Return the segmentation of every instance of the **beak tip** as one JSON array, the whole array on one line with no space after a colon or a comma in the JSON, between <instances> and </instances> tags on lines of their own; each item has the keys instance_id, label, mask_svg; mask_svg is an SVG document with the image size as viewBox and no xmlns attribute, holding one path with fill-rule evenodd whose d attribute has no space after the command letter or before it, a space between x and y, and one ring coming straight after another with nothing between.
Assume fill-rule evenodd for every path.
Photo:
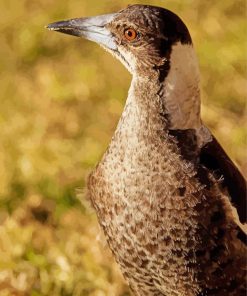
<instances>
[{"instance_id":1,"label":"beak tip","mask_svg":"<svg viewBox=\"0 0 247 296\"><path fill-rule=\"evenodd\" d=\"M45 28L51 31L53 31L57 30L56 26L55 28L53 24L49 24L45 26Z\"/></svg>"},{"instance_id":2,"label":"beak tip","mask_svg":"<svg viewBox=\"0 0 247 296\"><path fill-rule=\"evenodd\" d=\"M70 23L69 25L69 21L60 21L52 23L51 23L45 26L45 28L51 31L59 31L64 29L68 27L69 27Z\"/></svg>"}]
</instances>

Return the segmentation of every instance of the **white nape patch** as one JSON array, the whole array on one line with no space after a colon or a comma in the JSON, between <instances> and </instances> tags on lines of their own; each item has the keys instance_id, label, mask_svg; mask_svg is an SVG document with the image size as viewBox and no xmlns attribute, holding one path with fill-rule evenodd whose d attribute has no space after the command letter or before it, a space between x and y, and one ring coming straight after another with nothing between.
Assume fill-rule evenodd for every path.
<instances>
[{"instance_id":1,"label":"white nape patch","mask_svg":"<svg viewBox=\"0 0 247 296\"><path fill-rule=\"evenodd\" d=\"M170 69L168 75L165 80L164 95L166 111L168 111L171 125L170 129L178 129L182 130L189 129L195 129L198 139L198 146L201 147L212 140L212 136L209 130L202 123L200 115L200 76L197 58L193 46L190 44L182 44L179 42L172 47L170 59Z\"/></svg>"},{"instance_id":2,"label":"white nape patch","mask_svg":"<svg viewBox=\"0 0 247 296\"><path fill-rule=\"evenodd\" d=\"M170 69L168 75L165 80L165 106L170 116L171 124L171 129L196 129L201 126L200 113L200 89L199 85L200 81L200 77L197 59L193 46L189 44L182 44L179 42L172 47L170 59Z\"/></svg>"}]
</instances>

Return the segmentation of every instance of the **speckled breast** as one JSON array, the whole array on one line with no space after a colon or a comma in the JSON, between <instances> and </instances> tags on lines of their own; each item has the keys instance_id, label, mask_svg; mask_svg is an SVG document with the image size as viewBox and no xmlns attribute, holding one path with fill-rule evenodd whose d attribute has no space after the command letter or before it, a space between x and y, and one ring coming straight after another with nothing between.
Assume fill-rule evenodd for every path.
<instances>
[{"instance_id":1,"label":"speckled breast","mask_svg":"<svg viewBox=\"0 0 247 296\"><path fill-rule=\"evenodd\" d=\"M210 193L201 185L195 177L193 166L183 161L173 143L169 142L169 138L156 138L147 142L142 138L134 137L129 141L122 141L122 135L116 133L108 150L99 164L89 178L89 189L92 202L96 210L99 221L103 229L110 247L123 273L135 295L243 295L245 289L241 287L244 282L244 266L245 250L242 244L234 241L237 235L236 226L230 222L224 212L224 200L218 191L212 187ZM226 288L225 280L230 285L236 286L230 294ZM234 273L235 278L232 278L232 269Z\"/></svg>"},{"instance_id":2,"label":"speckled breast","mask_svg":"<svg viewBox=\"0 0 247 296\"><path fill-rule=\"evenodd\" d=\"M197 225L197 217L194 209L200 197L191 196L192 192L198 192L198 185L194 180L194 186L190 179L195 177L191 167L181 167L179 156L172 146L163 139L147 142L134 137L128 142L119 141L118 134L116 134L102 161L89 178L89 185L93 204L97 212L98 218L107 238L109 245L122 269L124 275L129 281L131 285L145 285L151 289L153 285L167 291L184 284L183 281L191 284L192 290L197 288L193 278L193 269L189 273L187 267L188 262L187 255L192 246L197 244L195 236ZM170 278L178 274L178 269L180 274L179 282L175 280L171 283Z\"/></svg>"}]
</instances>

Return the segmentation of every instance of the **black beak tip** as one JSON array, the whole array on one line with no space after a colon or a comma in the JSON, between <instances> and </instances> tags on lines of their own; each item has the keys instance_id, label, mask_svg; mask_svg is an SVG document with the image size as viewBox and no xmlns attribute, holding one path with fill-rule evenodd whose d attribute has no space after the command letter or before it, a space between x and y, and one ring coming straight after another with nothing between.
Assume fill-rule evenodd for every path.
<instances>
[{"instance_id":1,"label":"black beak tip","mask_svg":"<svg viewBox=\"0 0 247 296\"><path fill-rule=\"evenodd\" d=\"M53 23L46 25L45 28L51 31L57 30L56 26L54 26L54 23Z\"/></svg>"},{"instance_id":2,"label":"black beak tip","mask_svg":"<svg viewBox=\"0 0 247 296\"><path fill-rule=\"evenodd\" d=\"M44 28L50 30L54 30L52 29L50 24L46 25L45 24Z\"/></svg>"},{"instance_id":3,"label":"black beak tip","mask_svg":"<svg viewBox=\"0 0 247 296\"><path fill-rule=\"evenodd\" d=\"M58 22L51 23L45 26L45 28L51 31L58 31L65 28L67 24L68 27L68 23L64 21L60 21Z\"/></svg>"}]
</instances>

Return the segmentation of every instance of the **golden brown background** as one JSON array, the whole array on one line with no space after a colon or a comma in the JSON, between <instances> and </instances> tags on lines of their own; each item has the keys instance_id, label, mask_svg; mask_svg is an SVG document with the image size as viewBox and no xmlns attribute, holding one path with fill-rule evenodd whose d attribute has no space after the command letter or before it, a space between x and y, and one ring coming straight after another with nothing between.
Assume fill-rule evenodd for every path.
<instances>
[{"instance_id":1,"label":"golden brown background","mask_svg":"<svg viewBox=\"0 0 247 296\"><path fill-rule=\"evenodd\" d=\"M106 247L97 241L98 227L95 215L84 195L85 179L87 175L103 154L108 144L122 110L130 81L130 76L120 63L93 43L73 37L46 31L43 26L51 22L68 18L94 15L114 12L131 3L153 4L168 8L180 15L190 29L199 58L202 80L203 119L215 134L226 150L246 175L247 165L245 156L246 148L246 45L245 40L246 29L245 0L206 1L196 0L138 1L62 0L56 1L0 0L0 30L1 34L0 57L0 257L0 295L59 295L128 296L128 291ZM76 196L75 190L79 188L82 204Z\"/></svg>"}]
</instances>

